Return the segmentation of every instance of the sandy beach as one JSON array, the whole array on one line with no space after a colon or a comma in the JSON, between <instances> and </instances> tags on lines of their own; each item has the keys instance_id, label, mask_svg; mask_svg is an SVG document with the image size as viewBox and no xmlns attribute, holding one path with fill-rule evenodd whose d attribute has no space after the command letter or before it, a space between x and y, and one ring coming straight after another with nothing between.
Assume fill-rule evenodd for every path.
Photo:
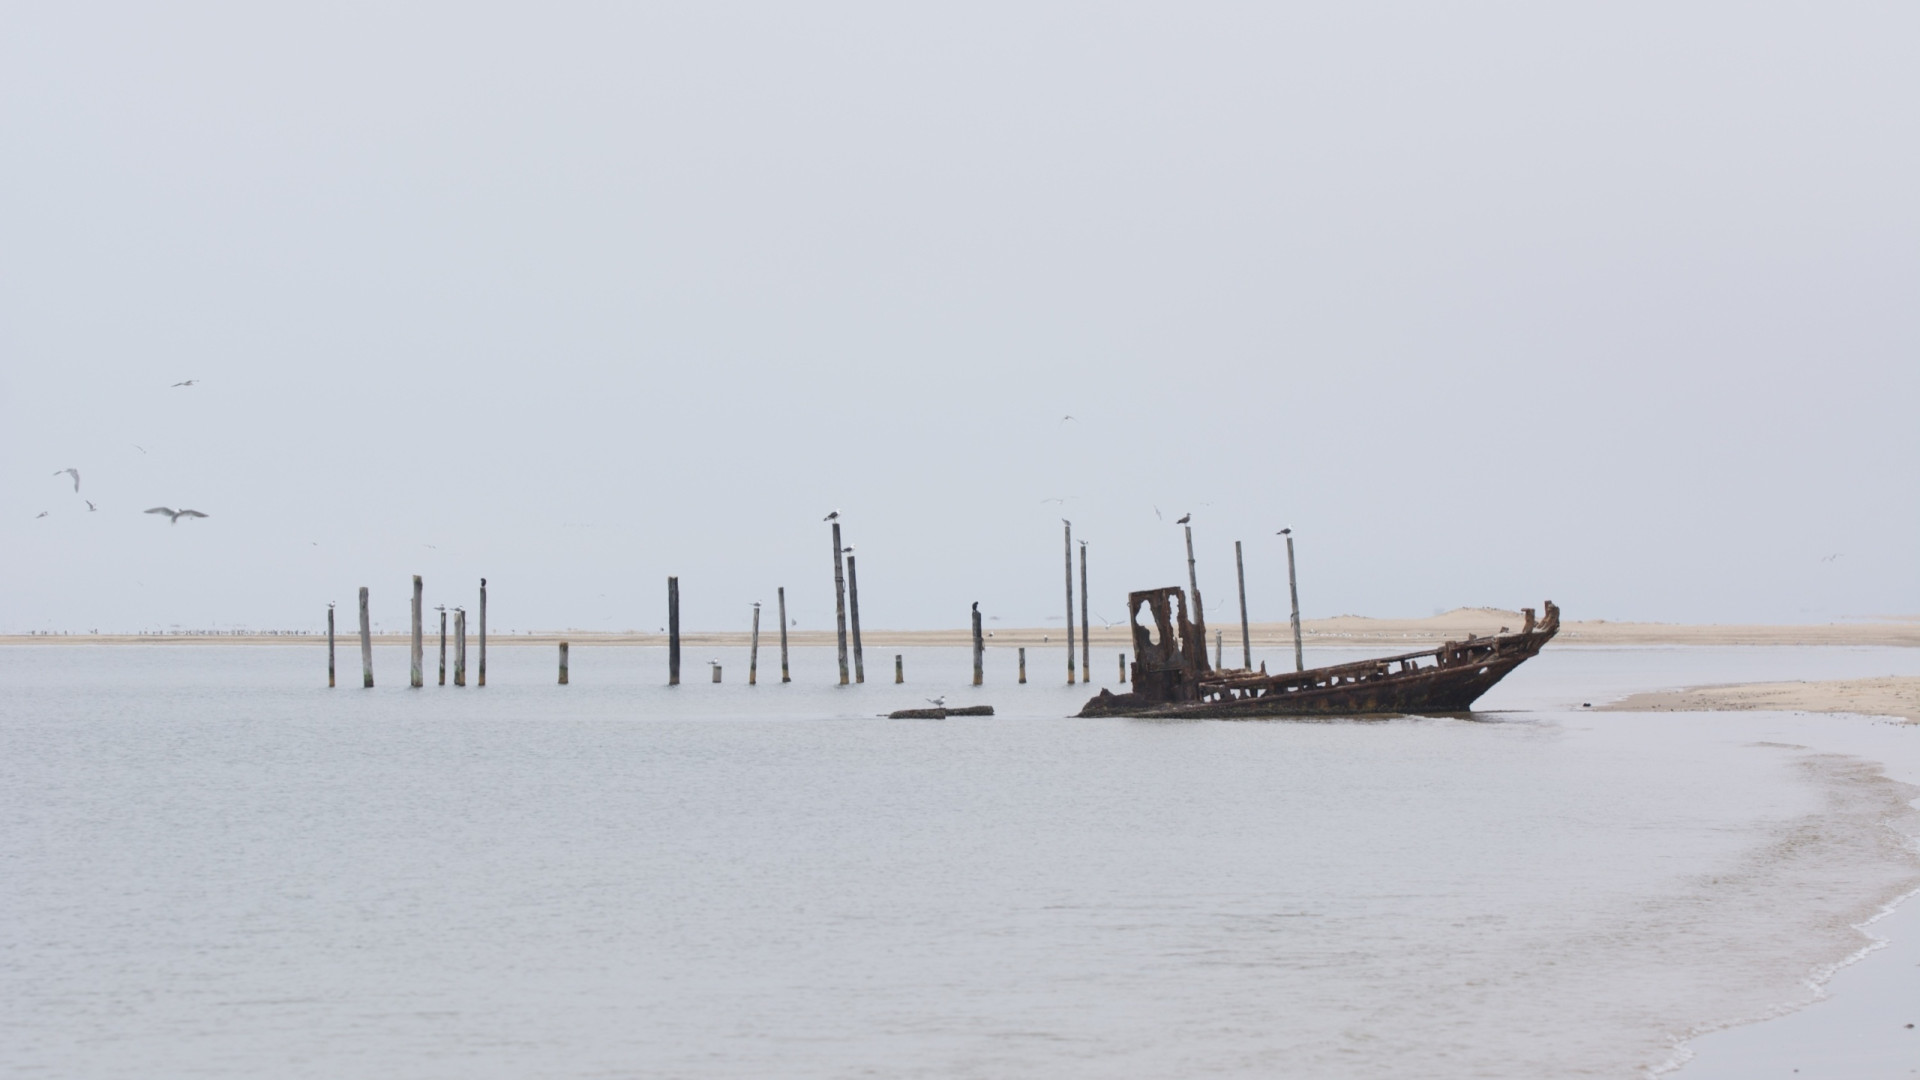
<instances>
[{"instance_id":1,"label":"sandy beach","mask_svg":"<svg viewBox=\"0 0 1920 1080\"><path fill-rule=\"evenodd\" d=\"M1611 711L1780 711L1846 713L1899 717L1910 723L1920 723L1920 677L1891 677L1810 682L1804 681L1707 686L1636 694L1600 708Z\"/></svg>"}]
</instances>

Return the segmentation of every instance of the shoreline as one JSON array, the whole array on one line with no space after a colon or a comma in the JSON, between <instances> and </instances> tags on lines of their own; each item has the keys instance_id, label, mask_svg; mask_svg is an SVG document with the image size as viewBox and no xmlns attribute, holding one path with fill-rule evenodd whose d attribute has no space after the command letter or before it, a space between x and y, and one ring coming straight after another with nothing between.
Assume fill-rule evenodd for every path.
<instances>
[{"instance_id":1,"label":"shoreline","mask_svg":"<svg viewBox=\"0 0 1920 1080\"><path fill-rule=\"evenodd\" d=\"M1592 620L1564 622L1556 643L1598 646L1727 645L1807 646L1811 645L1920 647L1920 616L1901 616L1855 622L1793 625L1739 624L1673 624ZM1420 619L1380 619L1350 615L1302 621L1302 641L1318 646L1360 646L1415 651L1523 625L1521 612L1476 607ZM224 631L123 634L116 633L0 634L0 645L103 644L221 644L242 645L312 643L325 640L324 630L298 632ZM667 645L667 634L566 629L493 631L489 643L551 645L563 640L577 645L657 647ZM861 643L877 647L934 647L971 645L971 631L964 628L924 630L864 630ZM989 646L1065 646L1064 626L989 629ZM1251 624L1252 645L1269 649L1291 647L1293 632L1286 621ZM747 646L750 631L683 631L683 645ZM1090 643L1103 648L1129 648L1132 642L1126 625L1094 628ZM788 639L792 646L832 646L837 642L835 630L789 630ZM408 644L409 632L379 631L371 635L375 644ZM1238 621L1209 628L1227 635L1229 645L1238 645ZM778 644L778 626L760 634L762 647ZM357 640L357 626L337 629L336 641ZM437 625L428 625L424 636L437 639Z\"/></svg>"},{"instance_id":2,"label":"shoreline","mask_svg":"<svg viewBox=\"0 0 1920 1080\"><path fill-rule=\"evenodd\" d=\"M1732 684L1689 687L1680 689L1639 693L1596 707L1595 711L1749 712L1762 711L1840 713L1899 718L1906 724L1920 724L1920 676L1889 676L1863 679Z\"/></svg>"}]
</instances>

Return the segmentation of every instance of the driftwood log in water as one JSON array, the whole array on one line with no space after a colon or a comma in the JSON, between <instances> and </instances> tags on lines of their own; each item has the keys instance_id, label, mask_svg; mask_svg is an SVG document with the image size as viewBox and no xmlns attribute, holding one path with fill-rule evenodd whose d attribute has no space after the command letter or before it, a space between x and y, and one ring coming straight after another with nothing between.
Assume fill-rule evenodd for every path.
<instances>
[{"instance_id":1,"label":"driftwood log in water","mask_svg":"<svg viewBox=\"0 0 1920 1080\"><path fill-rule=\"evenodd\" d=\"M950 717L983 716L994 716L993 706L979 706L948 708L913 709L899 710L887 715L891 719L944 719Z\"/></svg>"}]
</instances>

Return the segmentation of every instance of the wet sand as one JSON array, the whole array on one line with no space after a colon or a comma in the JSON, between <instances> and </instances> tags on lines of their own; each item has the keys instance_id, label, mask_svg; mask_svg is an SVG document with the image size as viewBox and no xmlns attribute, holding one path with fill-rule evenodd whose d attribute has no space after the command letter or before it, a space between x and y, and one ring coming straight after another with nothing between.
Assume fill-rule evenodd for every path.
<instances>
[{"instance_id":1,"label":"wet sand","mask_svg":"<svg viewBox=\"0 0 1920 1080\"><path fill-rule=\"evenodd\" d=\"M1892 676L1877 678L1809 682L1802 681L1694 687L1677 690L1642 693L1599 707L1611 711L1773 711L1847 713L1899 717L1910 723L1920 723L1920 676Z\"/></svg>"}]
</instances>

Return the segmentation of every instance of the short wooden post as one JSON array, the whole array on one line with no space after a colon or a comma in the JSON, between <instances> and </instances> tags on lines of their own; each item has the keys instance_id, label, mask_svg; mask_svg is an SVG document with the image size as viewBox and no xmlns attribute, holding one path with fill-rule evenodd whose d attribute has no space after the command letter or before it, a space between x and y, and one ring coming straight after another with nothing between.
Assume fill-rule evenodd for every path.
<instances>
[{"instance_id":1,"label":"short wooden post","mask_svg":"<svg viewBox=\"0 0 1920 1080\"><path fill-rule=\"evenodd\" d=\"M668 582L669 686L679 686L681 666L679 608L679 589L677 576L668 576Z\"/></svg>"},{"instance_id":2,"label":"short wooden post","mask_svg":"<svg viewBox=\"0 0 1920 1080\"><path fill-rule=\"evenodd\" d=\"M1235 544L1236 567L1240 612L1243 640L1243 668L1251 670L1252 666L1250 643L1250 627L1247 607L1242 550L1242 542L1236 539Z\"/></svg>"},{"instance_id":3,"label":"short wooden post","mask_svg":"<svg viewBox=\"0 0 1920 1080\"><path fill-rule=\"evenodd\" d=\"M423 612L423 583L420 575L413 575L411 613L410 688L421 688L424 684L422 620Z\"/></svg>"},{"instance_id":4,"label":"short wooden post","mask_svg":"<svg viewBox=\"0 0 1920 1080\"><path fill-rule=\"evenodd\" d=\"M336 687L335 623L334 604L329 602L327 616L327 640L328 652L327 656L328 678L328 684L330 688Z\"/></svg>"},{"instance_id":5,"label":"short wooden post","mask_svg":"<svg viewBox=\"0 0 1920 1080\"><path fill-rule=\"evenodd\" d=\"M558 685L569 685L569 643L561 640L558 644Z\"/></svg>"},{"instance_id":6,"label":"short wooden post","mask_svg":"<svg viewBox=\"0 0 1920 1080\"><path fill-rule=\"evenodd\" d=\"M1026 660L1026 651L1024 647L1018 647L1018 683L1023 685L1027 683Z\"/></svg>"},{"instance_id":7,"label":"short wooden post","mask_svg":"<svg viewBox=\"0 0 1920 1080\"><path fill-rule=\"evenodd\" d=\"M1065 567L1067 664L1068 684L1073 685L1076 681L1074 614L1073 549L1070 521L1063 521L1065 536Z\"/></svg>"},{"instance_id":8,"label":"short wooden post","mask_svg":"<svg viewBox=\"0 0 1920 1080\"><path fill-rule=\"evenodd\" d=\"M757 659L760 619L760 602L754 602L753 607L750 646L749 677L749 685L757 685Z\"/></svg>"},{"instance_id":9,"label":"short wooden post","mask_svg":"<svg viewBox=\"0 0 1920 1080\"><path fill-rule=\"evenodd\" d=\"M1123 686L1129 682L1127 666L1127 659L1125 653L1120 653L1118 656L1118 679Z\"/></svg>"},{"instance_id":10,"label":"short wooden post","mask_svg":"<svg viewBox=\"0 0 1920 1080\"><path fill-rule=\"evenodd\" d=\"M790 676L788 652L788 622L784 594L784 587L778 587L778 603L780 622L781 680L783 684L791 682Z\"/></svg>"},{"instance_id":11,"label":"short wooden post","mask_svg":"<svg viewBox=\"0 0 1920 1080\"><path fill-rule=\"evenodd\" d=\"M368 588L363 586L359 591L359 611L361 651L363 663L363 686L371 689L374 685L372 659Z\"/></svg>"},{"instance_id":12,"label":"short wooden post","mask_svg":"<svg viewBox=\"0 0 1920 1080\"><path fill-rule=\"evenodd\" d=\"M1223 665L1223 633L1216 630L1216 648L1214 662L1214 666L1215 670L1220 670Z\"/></svg>"},{"instance_id":13,"label":"short wooden post","mask_svg":"<svg viewBox=\"0 0 1920 1080\"><path fill-rule=\"evenodd\" d=\"M851 628L852 650L855 682L864 684L863 654L861 640L857 586L856 557L849 548L846 561Z\"/></svg>"},{"instance_id":14,"label":"short wooden post","mask_svg":"<svg viewBox=\"0 0 1920 1080\"><path fill-rule=\"evenodd\" d=\"M717 684L722 683L722 665L717 662L710 662L712 683Z\"/></svg>"},{"instance_id":15,"label":"short wooden post","mask_svg":"<svg viewBox=\"0 0 1920 1080\"><path fill-rule=\"evenodd\" d=\"M480 578L478 622L477 686L482 687L486 686L487 662L487 587L485 578Z\"/></svg>"},{"instance_id":16,"label":"short wooden post","mask_svg":"<svg viewBox=\"0 0 1920 1080\"><path fill-rule=\"evenodd\" d=\"M455 608L455 640L454 685L463 688L467 683L467 652L466 613L464 608Z\"/></svg>"},{"instance_id":17,"label":"short wooden post","mask_svg":"<svg viewBox=\"0 0 1920 1080\"><path fill-rule=\"evenodd\" d=\"M839 685L849 685L847 616L843 550L841 544L841 530L838 521L834 520L830 526L833 544L839 679Z\"/></svg>"},{"instance_id":18,"label":"short wooden post","mask_svg":"<svg viewBox=\"0 0 1920 1080\"><path fill-rule=\"evenodd\" d=\"M904 684L903 654L896 654L895 659L895 677L896 684Z\"/></svg>"},{"instance_id":19,"label":"short wooden post","mask_svg":"<svg viewBox=\"0 0 1920 1080\"><path fill-rule=\"evenodd\" d=\"M1293 634L1296 660L1296 671L1304 671L1301 624L1300 619L1294 556L1294 549L1290 528L1280 530L1286 541L1288 560L1290 600L1291 606L1291 626Z\"/></svg>"},{"instance_id":20,"label":"short wooden post","mask_svg":"<svg viewBox=\"0 0 1920 1080\"><path fill-rule=\"evenodd\" d=\"M1089 615L1088 580L1087 569L1087 542L1082 540L1079 547L1080 555L1080 617L1082 670L1086 682L1092 682L1090 650L1091 626Z\"/></svg>"},{"instance_id":21,"label":"short wooden post","mask_svg":"<svg viewBox=\"0 0 1920 1080\"><path fill-rule=\"evenodd\" d=\"M982 620L977 601L972 603L973 669L973 685L978 686L983 685L984 677L984 647L982 629Z\"/></svg>"},{"instance_id":22,"label":"short wooden post","mask_svg":"<svg viewBox=\"0 0 1920 1080\"><path fill-rule=\"evenodd\" d=\"M438 685L445 686L447 682L447 613L444 605L439 605L437 609L439 613Z\"/></svg>"}]
</instances>

